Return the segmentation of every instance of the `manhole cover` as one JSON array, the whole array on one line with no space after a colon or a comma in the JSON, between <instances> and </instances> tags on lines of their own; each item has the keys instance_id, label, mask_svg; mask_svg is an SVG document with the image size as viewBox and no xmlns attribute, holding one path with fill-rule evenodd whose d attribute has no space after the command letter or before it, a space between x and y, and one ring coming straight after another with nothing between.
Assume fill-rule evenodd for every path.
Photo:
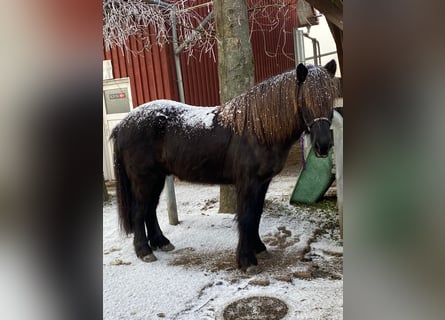
<instances>
[{"instance_id":1,"label":"manhole cover","mask_svg":"<svg viewBox=\"0 0 445 320\"><path fill-rule=\"evenodd\" d=\"M223 320L276 320L283 319L288 312L288 307L286 303L279 299L273 297L261 296L255 296L251 297L243 298L230 303L224 310L223 315Z\"/></svg>"}]
</instances>

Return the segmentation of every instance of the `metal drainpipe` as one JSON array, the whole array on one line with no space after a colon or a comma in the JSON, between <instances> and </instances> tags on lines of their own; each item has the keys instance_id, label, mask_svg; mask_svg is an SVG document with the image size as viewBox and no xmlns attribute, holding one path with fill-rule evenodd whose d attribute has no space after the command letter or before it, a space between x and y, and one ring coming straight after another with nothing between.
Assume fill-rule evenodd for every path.
<instances>
[{"instance_id":1,"label":"metal drainpipe","mask_svg":"<svg viewBox=\"0 0 445 320\"><path fill-rule=\"evenodd\" d=\"M303 35L304 37L304 32L301 30L295 29L295 35L294 37L296 41L294 41L294 50L296 55L296 59L297 65L301 63L305 64L305 55L304 44L304 40Z\"/></svg>"},{"instance_id":2,"label":"metal drainpipe","mask_svg":"<svg viewBox=\"0 0 445 320\"><path fill-rule=\"evenodd\" d=\"M175 65L175 69L178 82L178 90L180 102L185 103L185 98L183 86L183 80L182 76L180 59L179 54L184 49L185 45L178 47L177 31L176 18L176 7L168 3L158 0L148 0L147 3L154 4L173 9L171 12L172 30L173 46L173 50ZM174 179L172 175L166 176L166 188L168 216L169 218L169 224L173 225L177 225L179 223L178 218L176 200L174 186ZM202 21L198 27L202 27L209 22L213 15L213 11Z\"/></svg>"},{"instance_id":3,"label":"metal drainpipe","mask_svg":"<svg viewBox=\"0 0 445 320\"><path fill-rule=\"evenodd\" d=\"M147 0L148 4L153 4L172 9L171 12L172 29L173 45L173 49L175 64L175 69L178 81L178 90L179 94L180 102L184 103L185 101L182 76L181 69L179 54L182 50L178 50L177 29L176 12L176 8L173 4L166 3L160 0Z\"/></svg>"},{"instance_id":4,"label":"metal drainpipe","mask_svg":"<svg viewBox=\"0 0 445 320\"><path fill-rule=\"evenodd\" d=\"M158 5L172 9L171 14L172 23L173 43L175 63L175 67L178 80L178 89L181 102L184 102L184 95L181 71L179 57L176 53L177 41L176 18L175 12L176 8L172 5L158 0L148 0L147 3ZM174 178L171 174L166 177L166 187L167 207L169 222L170 225L177 225L179 222L178 217L176 200L174 184Z\"/></svg>"},{"instance_id":5,"label":"metal drainpipe","mask_svg":"<svg viewBox=\"0 0 445 320\"><path fill-rule=\"evenodd\" d=\"M175 69L178 82L178 90L180 102L185 103L185 97L183 85L183 81L181 68L181 64L179 55L185 47L187 40L180 46L178 46L177 32L176 17L176 8L172 6L171 16L172 26L173 50L175 65ZM174 189L173 176L169 175L166 179L167 185L167 192L168 210L169 222L172 226L178 224L178 220L177 211L176 201ZM199 29L207 24L213 16L213 12L211 12L200 24L197 28Z\"/></svg>"},{"instance_id":6,"label":"metal drainpipe","mask_svg":"<svg viewBox=\"0 0 445 320\"><path fill-rule=\"evenodd\" d=\"M185 101L184 91L183 86L183 81L182 76L180 59L179 54L182 50L178 50L177 30L176 25L176 17L175 13L177 8L173 8L171 15L172 25L173 48L173 51L175 63L175 69L178 81L178 89L180 102L184 103Z\"/></svg>"},{"instance_id":7,"label":"metal drainpipe","mask_svg":"<svg viewBox=\"0 0 445 320\"><path fill-rule=\"evenodd\" d=\"M178 81L178 89L180 102L185 102L183 86L182 74L181 70L179 54L175 53L178 46L177 39L176 17L175 13L176 9L174 6L171 12L172 29L173 45L173 52L175 63L175 69ZM177 225L179 222L178 217L176 200L174 184L174 179L173 175L168 175L166 178L166 186L167 206L169 222L170 225Z\"/></svg>"}]
</instances>

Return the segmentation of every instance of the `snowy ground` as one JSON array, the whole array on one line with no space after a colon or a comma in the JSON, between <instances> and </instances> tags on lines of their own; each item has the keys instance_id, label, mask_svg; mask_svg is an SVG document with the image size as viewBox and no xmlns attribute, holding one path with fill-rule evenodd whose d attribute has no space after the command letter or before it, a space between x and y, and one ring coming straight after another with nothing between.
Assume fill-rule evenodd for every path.
<instances>
[{"instance_id":1,"label":"snowy ground","mask_svg":"<svg viewBox=\"0 0 445 320\"><path fill-rule=\"evenodd\" d=\"M144 263L135 257L131 238L120 233L117 220L117 208L115 198L103 208L104 233L103 246L103 288L104 319L223 319L222 314L225 307L237 299L253 296L267 296L279 298L287 303L289 309L287 319L343 319L343 279L342 271L343 247L338 238L339 233L335 206L331 205L314 207L289 205L289 199L296 181L296 174L277 176L272 182L266 197L266 203L260 227L260 234L268 249L269 255L258 260L264 271L252 276L241 272L235 268L235 250L237 242L237 229L233 214L218 214L219 186L194 185L182 182L175 183L177 201L180 224L174 227L168 224L165 195L163 193L158 210L158 217L164 233L177 248L171 252L155 252L158 262Z\"/></svg>"}]
</instances>

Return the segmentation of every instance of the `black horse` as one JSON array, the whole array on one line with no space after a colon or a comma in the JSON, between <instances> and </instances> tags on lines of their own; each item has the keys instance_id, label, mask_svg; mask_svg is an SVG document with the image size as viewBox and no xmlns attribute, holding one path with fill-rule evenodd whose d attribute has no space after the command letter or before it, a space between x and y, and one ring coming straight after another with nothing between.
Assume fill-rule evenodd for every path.
<instances>
[{"instance_id":1,"label":"black horse","mask_svg":"<svg viewBox=\"0 0 445 320\"><path fill-rule=\"evenodd\" d=\"M142 105L135 109L113 130L111 137L114 142L114 161L117 185L120 224L127 234L134 233L134 247L137 256L147 262L156 260L152 250L159 248L165 251L173 250L174 246L162 233L157 220L156 210L166 175L172 174L184 181L213 184L234 184L237 192L237 217L239 233L237 252L237 264L243 270L252 271L257 264L256 254L267 250L261 239L258 232L265 196L271 179L281 171L292 145L305 130L310 132L317 157L326 157L331 146L330 126L333 113L333 103L335 96L335 87L332 80L337 65L333 60L323 67L298 65L296 69L271 78L254 86L245 93L220 106L212 107L195 107L168 100L158 100Z\"/></svg>"}]
</instances>

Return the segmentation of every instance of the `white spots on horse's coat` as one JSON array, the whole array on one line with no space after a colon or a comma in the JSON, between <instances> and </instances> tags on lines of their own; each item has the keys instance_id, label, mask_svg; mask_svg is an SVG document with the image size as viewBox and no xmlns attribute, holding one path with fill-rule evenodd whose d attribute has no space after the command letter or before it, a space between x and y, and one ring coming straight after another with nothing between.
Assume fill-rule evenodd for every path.
<instances>
[{"instance_id":1,"label":"white spots on horse's coat","mask_svg":"<svg viewBox=\"0 0 445 320\"><path fill-rule=\"evenodd\" d=\"M128 121L133 121L138 125L145 125L147 121L152 121L161 117L168 120L170 124L182 127L186 133L190 133L196 129L203 129L208 130L212 129L217 109L216 107L197 107L178 102L171 100L156 100L142 105L131 111L128 117Z\"/></svg>"}]
</instances>

